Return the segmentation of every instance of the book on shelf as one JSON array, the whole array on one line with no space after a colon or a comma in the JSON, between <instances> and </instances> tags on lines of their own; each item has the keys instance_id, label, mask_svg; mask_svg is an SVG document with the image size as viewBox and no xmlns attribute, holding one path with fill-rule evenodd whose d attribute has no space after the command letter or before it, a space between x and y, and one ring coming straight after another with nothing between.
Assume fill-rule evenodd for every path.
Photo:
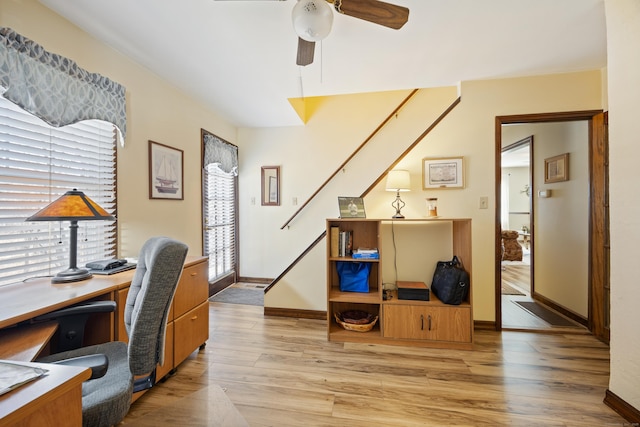
<instances>
[{"instance_id":1,"label":"book on shelf","mask_svg":"<svg viewBox=\"0 0 640 427\"><path fill-rule=\"evenodd\" d=\"M335 226L331 226L333 227L330 227L330 256L333 257L338 257L339 255L339 234L340 232L339 227Z\"/></svg>"},{"instance_id":2,"label":"book on shelf","mask_svg":"<svg viewBox=\"0 0 640 427\"><path fill-rule=\"evenodd\" d=\"M353 258L372 259L379 259L379 253L377 248L359 248L355 250L354 249L352 256Z\"/></svg>"},{"instance_id":3,"label":"book on shelf","mask_svg":"<svg viewBox=\"0 0 640 427\"><path fill-rule=\"evenodd\" d=\"M352 256L352 258L357 259L379 259L379 255L378 253L366 254L353 253Z\"/></svg>"},{"instance_id":4,"label":"book on shelf","mask_svg":"<svg viewBox=\"0 0 640 427\"><path fill-rule=\"evenodd\" d=\"M352 241L353 237L351 231L339 231L339 241L338 256L342 257L351 255L352 251Z\"/></svg>"},{"instance_id":5,"label":"book on shelf","mask_svg":"<svg viewBox=\"0 0 640 427\"><path fill-rule=\"evenodd\" d=\"M378 253L378 249L376 248L357 248L355 251L355 253L365 254L370 253Z\"/></svg>"}]
</instances>

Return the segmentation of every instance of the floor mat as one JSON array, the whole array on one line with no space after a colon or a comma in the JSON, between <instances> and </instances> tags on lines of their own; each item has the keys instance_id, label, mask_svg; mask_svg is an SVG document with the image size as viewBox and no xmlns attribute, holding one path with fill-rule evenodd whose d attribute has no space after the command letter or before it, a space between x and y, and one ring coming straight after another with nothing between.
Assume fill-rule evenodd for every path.
<instances>
[{"instance_id":1,"label":"floor mat","mask_svg":"<svg viewBox=\"0 0 640 427\"><path fill-rule=\"evenodd\" d=\"M537 303L532 301L512 301L517 304L527 311L550 324L551 326L568 327L580 327L575 323Z\"/></svg>"},{"instance_id":2,"label":"floor mat","mask_svg":"<svg viewBox=\"0 0 640 427\"><path fill-rule=\"evenodd\" d=\"M209 298L209 301L216 302L251 305L262 306L264 305L264 289L256 288L245 288L230 286Z\"/></svg>"}]
</instances>

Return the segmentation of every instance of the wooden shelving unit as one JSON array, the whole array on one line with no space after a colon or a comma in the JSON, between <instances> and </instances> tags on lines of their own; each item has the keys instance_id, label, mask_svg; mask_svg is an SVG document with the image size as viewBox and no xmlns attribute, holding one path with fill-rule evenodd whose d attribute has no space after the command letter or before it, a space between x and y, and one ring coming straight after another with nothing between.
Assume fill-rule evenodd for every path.
<instances>
[{"instance_id":1,"label":"wooden shelving unit","mask_svg":"<svg viewBox=\"0 0 640 427\"><path fill-rule=\"evenodd\" d=\"M329 341L373 343L448 348L471 348L473 343L472 286L466 301L459 305L448 305L441 302L431 293L429 301L399 300L395 291L387 292L388 298L383 298L385 288L399 280L422 281L429 286L437 261L451 259L455 253L471 276L471 219L413 219L393 220L371 219L327 219L327 337ZM368 262L372 264L368 282L368 292L341 292L336 265L338 261L347 262ZM378 248L380 259L355 259L350 256L339 257L331 256L331 230L332 226L351 233L353 250L360 247ZM335 321L334 314L349 310L363 310L378 316L378 321L370 332L346 331ZM404 274L412 277L399 277Z\"/></svg>"}]
</instances>

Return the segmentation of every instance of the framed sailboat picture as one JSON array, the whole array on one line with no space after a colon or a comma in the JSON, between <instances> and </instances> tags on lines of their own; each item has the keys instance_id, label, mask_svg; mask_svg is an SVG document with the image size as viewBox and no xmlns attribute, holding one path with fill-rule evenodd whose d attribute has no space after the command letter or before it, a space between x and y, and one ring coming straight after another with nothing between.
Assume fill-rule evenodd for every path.
<instances>
[{"instance_id":1,"label":"framed sailboat picture","mask_svg":"<svg viewBox=\"0 0 640 427\"><path fill-rule=\"evenodd\" d=\"M169 146L152 141L149 141L149 199L166 199L183 200L184 196L183 187L183 151Z\"/></svg>"}]
</instances>

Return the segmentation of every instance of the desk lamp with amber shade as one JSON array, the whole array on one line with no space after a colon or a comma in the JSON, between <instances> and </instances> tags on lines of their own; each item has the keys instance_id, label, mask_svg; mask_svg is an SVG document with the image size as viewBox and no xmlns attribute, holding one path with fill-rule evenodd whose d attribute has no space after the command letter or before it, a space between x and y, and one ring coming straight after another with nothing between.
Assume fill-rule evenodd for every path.
<instances>
[{"instance_id":1,"label":"desk lamp with amber shade","mask_svg":"<svg viewBox=\"0 0 640 427\"><path fill-rule=\"evenodd\" d=\"M59 198L26 220L27 222L36 221L70 221L70 245L69 268L60 272L52 278L52 283L74 282L90 278L92 275L88 270L77 267L77 239L78 221L85 220L114 220L116 219L82 192L74 189L67 192Z\"/></svg>"}]
</instances>

